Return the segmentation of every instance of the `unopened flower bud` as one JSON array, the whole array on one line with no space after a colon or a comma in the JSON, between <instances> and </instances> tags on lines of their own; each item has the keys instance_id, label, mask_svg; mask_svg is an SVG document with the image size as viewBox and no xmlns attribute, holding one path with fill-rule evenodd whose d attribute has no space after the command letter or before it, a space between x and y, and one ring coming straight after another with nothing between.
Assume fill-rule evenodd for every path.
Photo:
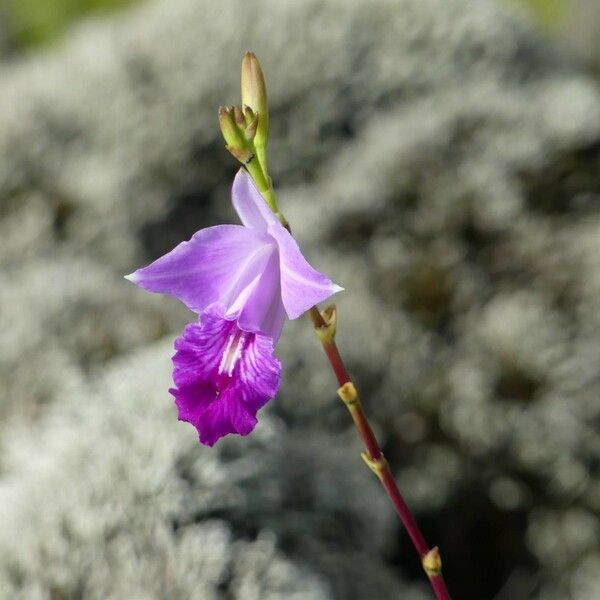
<instances>
[{"instance_id":1,"label":"unopened flower bud","mask_svg":"<svg viewBox=\"0 0 600 600\"><path fill-rule=\"evenodd\" d=\"M242 108L245 119L246 124L248 125L255 120L256 116L256 115L252 109L248 106L243 104Z\"/></svg>"},{"instance_id":2,"label":"unopened flower bud","mask_svg":"<svg viewBox=\"0 0 600 600\"><path fill-rule=\"evenodd\" d=\"M255 144L263 146L266 145L268 134L268 110L266 86L263 73L259 62L255 54L251 52L247 52L242 60L241 75L241 94L242 104L251 108L253 112L259 116L258 127L255 138Z\"/></svg>"},{"instance_id":3,"label":"unopened flower bud","mask_svg":"<svg viewBox=\"0 0 600 600\"><path fill-rule=\"evenodd\" d=\"M233 106L234 118L237 125L241 127L245 125L245 117L241 108L237 106Z\"/></svg>"},{"instance_id":4,"label":"unopened flower bud","mask_svg":"<svg viewBox=\"0 0 600 600\"><path fill-rule=\"evenodd\" d=\"M244 145L244 141L234 119L233 109L228 107L220 107L218 113L219 122L222 134L228 146L239 148Z\"/></svg>"},{"instance_id":5,"label":"unopened flower bud","mask_svg":"<svg viewBox=\"0 0 600 600\"><path fill-rule=\"evenodd\" d=\"M244 132L244 136L248 142L253 141L256 135L259 123L259 119L258 115L255 115L252 121L249 123Z\"/></svg>"}]
</instances>

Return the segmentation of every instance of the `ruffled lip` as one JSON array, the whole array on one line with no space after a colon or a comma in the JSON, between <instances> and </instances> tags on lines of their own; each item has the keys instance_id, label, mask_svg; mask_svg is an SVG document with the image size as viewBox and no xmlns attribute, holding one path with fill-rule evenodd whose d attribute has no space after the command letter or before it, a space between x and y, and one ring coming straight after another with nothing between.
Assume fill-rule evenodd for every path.
<instances>
[{"instance_id":1,"label":"ruffled lip","mask_svg":"<svg viewBox=\"0 0 600 600\"><path fill-rule=\"evenodd\" d=\"M173 376L176 387L168 391L174 396L180 419L190 423L197 429L201 443L211 446L220 438L231 433L246 435L253 430L257 422L256 414L261 407L276 395L280 382L281 364L274 354L273 339L259 332L250 332L239 328L236 319L222 317L222 307L213 306L202 315L199 322L187 325L175 344L176 352L173 358L174 369Z\"/></svg>"}]
</instances>

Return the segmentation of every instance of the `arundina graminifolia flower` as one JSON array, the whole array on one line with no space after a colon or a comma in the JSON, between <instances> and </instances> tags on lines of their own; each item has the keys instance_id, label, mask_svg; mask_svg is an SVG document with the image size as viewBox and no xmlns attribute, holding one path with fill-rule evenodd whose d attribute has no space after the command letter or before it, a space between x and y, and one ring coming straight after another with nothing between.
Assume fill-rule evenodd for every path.
<instances>
[{"instance_id":1,"label":"arundina graminifolia flower","mask_svg":"<svg viewBox=\"0 0 600 600\"><path fill-rule=\"evenodd\" d=\"M201 443L211 445L228 433L248 434L255 428L257 411L276 394L280 382L281 364L273 353L286 318L295 319L311 307L342 289L309 265L302 255L295 241L271 211L246 172L242 169L235 178L232 191L233 204L244 225L220 225L200 230L194 236L148 266L126 277L146 290L175 296L199 316L198 322L187 325L175 344L173 379L176 387L171 390L181 419L197 427Z\"/></svg>"}]
</instances>

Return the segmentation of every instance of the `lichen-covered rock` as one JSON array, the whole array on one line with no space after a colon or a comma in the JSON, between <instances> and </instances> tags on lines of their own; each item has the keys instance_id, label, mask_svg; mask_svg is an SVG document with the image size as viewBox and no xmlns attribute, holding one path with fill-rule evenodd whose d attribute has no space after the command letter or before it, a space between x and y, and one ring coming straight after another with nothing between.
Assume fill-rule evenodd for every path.
<instances>
[{"instance_id":1,"label":"lichen-covered rock","mask_svg":"<svg viewBox=\"0 0 600 600\"><path fill-rule=\"evenodd\" d=\"M596 26L600 17L600 7L595 0L573 0L565 4L564 17L555 29L554 33L556 38L562 42L584 65L593 68L598 74L600 71L600 42L598 38Z\"/></svg>"},{"instance_id":2,"label":"lichen-covered rock","mask_svg":"<svg viewBox=\"0 0 600 600\"><path fill-rule=\"evenodd\" d=\"M271 163L282 205L312 263L347 287L339 299L339 340L402 487L433 542L441 545L450 586L459 598L555 598L586 600L598 594L600 480L597 473L600 322L600 92L595 84L498 0L409 0L304 2L172 0L144 5L107 23L87 23L49 53L0 62L0 392L1 438L7 454L0 486L0 595L9 598L365 598L419 597L400 580L422 575L380 489L358 461L358 447L310 328L302 321L289 324L278 349L285 366L282 393L263 413L261 426L251 438L226 440L211 451L198 447L192 428L176 423L167 390L171 340L190 316L172 301L135 290L121 275L166 251L200 227L233 218L227 199L235 167L219 141L215 107L238 100L236 71L243 51L251 47L260 57L268 79L272 114Z\"/></svg>"},{"instance_id":3,"label":"lichen-covered rock","mask_svg":"<svg viewBox=\"0 0 600 600\"><path fill-rule=\"evenodd\" d=\"M220 598L226 595L244 600L273 599L324 600L336 597L361 598L400 596L417 600L426 596L399 584L390 568L380 562L391 517L372 477L348 458L346 446L358 452L357 444L342 434L328 439L320 432L298 435L278 419L266 414L252 438L226 440L213 449L201 447L187 425L176 421L174 407L164 398L170 377L168 357L171 344L162 342L116 364L92 385L74 390L48 411L41 430L15 429L5 436L4 476L0 484L0 592L3 598L157 598ZM361 565L360 582L354 582L356 563Z\"/></svg>"}]
</instances>

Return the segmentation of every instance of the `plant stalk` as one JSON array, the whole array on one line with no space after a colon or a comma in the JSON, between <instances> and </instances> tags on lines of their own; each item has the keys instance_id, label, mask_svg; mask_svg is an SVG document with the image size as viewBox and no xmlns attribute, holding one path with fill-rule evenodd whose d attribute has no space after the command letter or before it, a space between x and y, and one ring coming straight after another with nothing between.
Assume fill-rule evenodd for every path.
<instances>
[{"instance_id":1,"label":"plant stalk","mask_svg":"<svg viewBox=\"0 0 600 600\"><path fill-rule=\"evenodd\" d=\"M422 533L399 490L388 463L383 454L360 402L355 386L352 382L335 342L335 336L325 334L330 326L316 306L309 311L313 324L339 385L338 394L348 409L366 449L362 456L366 464L376 474L392 503L411 540L438 600L451 600L441 571L442 563L438 547L429 548Z\"/></svg>"}]
</instances>

